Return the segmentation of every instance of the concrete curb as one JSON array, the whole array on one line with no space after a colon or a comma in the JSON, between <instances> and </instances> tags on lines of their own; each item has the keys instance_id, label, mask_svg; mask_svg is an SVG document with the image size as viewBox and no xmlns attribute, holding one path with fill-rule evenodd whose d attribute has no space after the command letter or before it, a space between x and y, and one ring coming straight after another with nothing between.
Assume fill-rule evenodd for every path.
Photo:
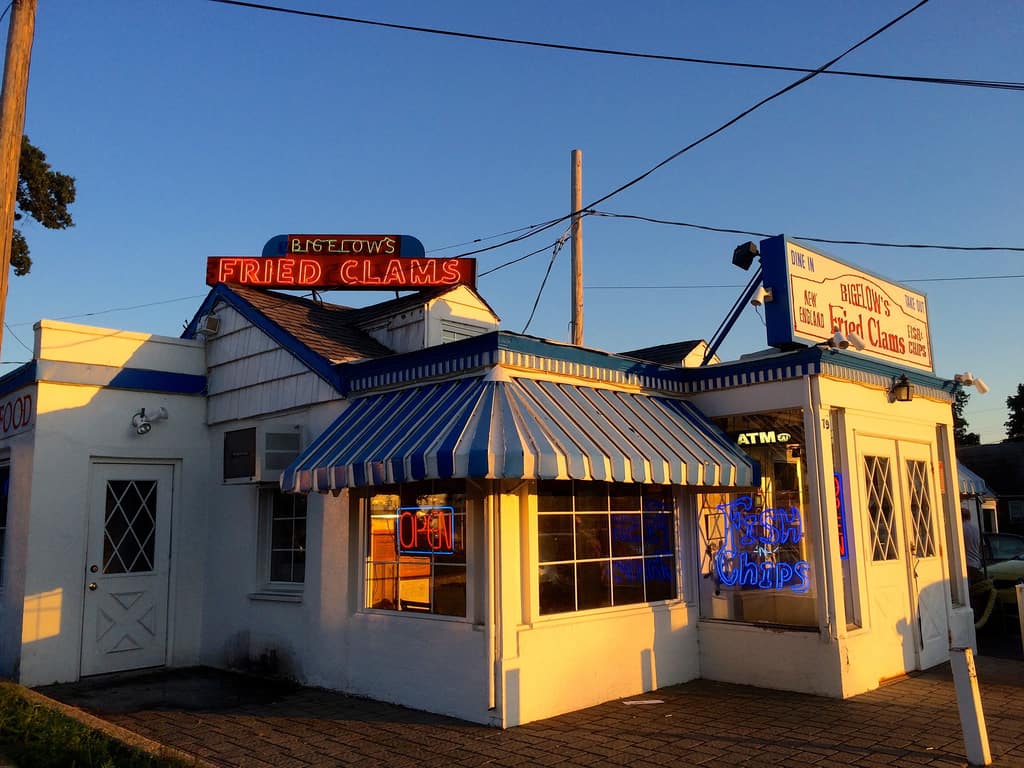
<instances>
[{"instance_id":1,"label":"concrete curb","mask_svg":"<svg viewBox=\"0 0 1024 768\"><path fill-rule=\"evenodd\" d=\"M222 764L209 762L198 756L157 742L102 719L78 708L57 701L16 683L0 680L0 690L8 690L28 702L61 714L87 727L100 732L110 738L157 758L165 758L177 760L186 765L198 768L224 768Z\"/></svg>"}]
</instances>

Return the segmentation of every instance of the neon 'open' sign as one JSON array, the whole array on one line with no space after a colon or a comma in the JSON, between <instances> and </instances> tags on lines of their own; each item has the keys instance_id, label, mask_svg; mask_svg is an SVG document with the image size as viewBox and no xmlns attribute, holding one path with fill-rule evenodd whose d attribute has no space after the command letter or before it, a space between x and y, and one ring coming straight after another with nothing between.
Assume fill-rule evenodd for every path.
<instances>
[{"instance_id":1,"label":"neon 'open' sign","mask_svg":"<svg viewBox=\"0 0 1024 768\"><path fill-rule=\"evenodd\" d=\"M402 507L397 510L398 520L396 535L399 554L432 555L430 554L446 555L454 553L454 509L450 506L417 506L413 507Z\"/></svg>"}]
</instances>

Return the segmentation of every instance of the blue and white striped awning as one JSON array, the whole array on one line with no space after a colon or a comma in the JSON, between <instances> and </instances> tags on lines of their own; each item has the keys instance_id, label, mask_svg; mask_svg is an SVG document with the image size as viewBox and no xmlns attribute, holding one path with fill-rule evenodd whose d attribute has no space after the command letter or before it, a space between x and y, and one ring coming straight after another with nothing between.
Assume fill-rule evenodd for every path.
<instances>
[{"instance_id":1,"label":"blue and white striped awning","mask_svg":"<svg viewBox=\"0 0 1024 768\"><path fill-rule=\"evenodd\" d=\"M461 478L572 479L722 487L749 487L759 482L759 468L694 407L682 399L525 378L511 378L498 366L487 377L452 380L358 398L282 473L281 488L289 492L321 492L426 479Z\"/></svg>"},{"instance_id":2,"label":"blue and white striped awning","mask_svg":"<svg viewBox=\"0 0 1024 768\"><path fill-rule=\"evenodd\" d=\"M986 496L994 498L995 494L987 484L985 480L961 463L958 462L957 468L959 481L960 494L966 496Z\"/></svg>"}]
</instances>

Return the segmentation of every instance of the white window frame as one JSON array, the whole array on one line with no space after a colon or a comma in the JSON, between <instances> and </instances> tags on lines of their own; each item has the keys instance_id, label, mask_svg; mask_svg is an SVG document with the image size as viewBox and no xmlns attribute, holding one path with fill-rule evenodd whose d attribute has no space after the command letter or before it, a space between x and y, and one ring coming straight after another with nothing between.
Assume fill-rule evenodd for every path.
<instances>
[{"instance_id":1,"label":"white window frame","mask_svg":"<svg viewBox=\"0 0 1024 768\"><path fill-rule=\"evenodd\" d=\"M0 505L0 593L4 592L7 582L6 574L7 570L7 556L8 544L9 518L10 515L9 504L10 499L9 492L6 501ZM9 489L11 480L10 467L10 462L5 460L0 462L0 470L6 470L8 487Z\"/></svg>"},{"instance_id":2,"label":"white window frame","mask_svg":"<svg viewBox=\"0 0 1024 768\"><path fill-rule=\"evenodd\" d=\"M278 487L273 485L260 485L257 494L258 517L257 556L257 578L259 585L259 592L251 596L258 599L289 598L296 601L300 600L305 588L305 583L308 576L308 558L303 568L303 581L271 581L272 529L273 525L274 501L277 495L282 493ZM308 556L309 548L308 544L309 538L308 532L309 510L308 497L302 497L306 507L306 535L302 545L302 551ZM282 494L290 497L290 494Z\"/></svg>"}]
</instances>

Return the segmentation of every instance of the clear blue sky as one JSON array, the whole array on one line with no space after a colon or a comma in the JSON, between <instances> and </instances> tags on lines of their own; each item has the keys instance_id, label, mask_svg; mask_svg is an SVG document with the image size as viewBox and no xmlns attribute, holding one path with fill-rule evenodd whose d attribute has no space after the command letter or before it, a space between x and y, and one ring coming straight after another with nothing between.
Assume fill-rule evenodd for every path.
<instances>
[{"instance_id":1,"label":"clear blue sky","mask_svg":"<svg viewBox=\"0 0 1024 768\"><path fill-rule=\"evenodd\" d=\"M797 75L598 56L438 37L224 6L201 0L39 0L25 130L57 168L77 177L76 228L51 234L30 221L24 227L35 263L30 276L11 280L3 361L28 360L33 321L46 317L177 336L202 299L207 255L257 254L269 236L290 232L402 233L418 237L429 251L553 218L568 212L570 150L583 150L585 200L597 199L792 80ZM1024 93L821 76L782 97L607 203L602 210L770 233L893 242L1024 246L1023 151ZM818 66L903 11L908 2L605 0L538 2L280 0L290 7L400 23L595 47L798 66ZM749 237L590 217L585 220L585 344L610 351L711 336L747 278L730 261L733 248ZM1024 82L1024 3L934 0L839 64L845 70ZM937 374L948 377L967 368L986 379L992 393L971 396L967 419L987 442L1002 438L1006 399L1024 379L1021 345L1024 279L909 283L928 295ZM1024 274L1024 255L831 246L828 253L893 280ZM511 331L522 331L550 258L550 250L480 280L478 288ZM570 313L567 249L556 261L529 334L565 341ZM758 313L748 308L721 351L726 359L766 346ZM478 256L481 272L553 241L557 232ZM332 293L327 300L359 306L386 297L369 293Z\"/></svg>"}]
</instances>

